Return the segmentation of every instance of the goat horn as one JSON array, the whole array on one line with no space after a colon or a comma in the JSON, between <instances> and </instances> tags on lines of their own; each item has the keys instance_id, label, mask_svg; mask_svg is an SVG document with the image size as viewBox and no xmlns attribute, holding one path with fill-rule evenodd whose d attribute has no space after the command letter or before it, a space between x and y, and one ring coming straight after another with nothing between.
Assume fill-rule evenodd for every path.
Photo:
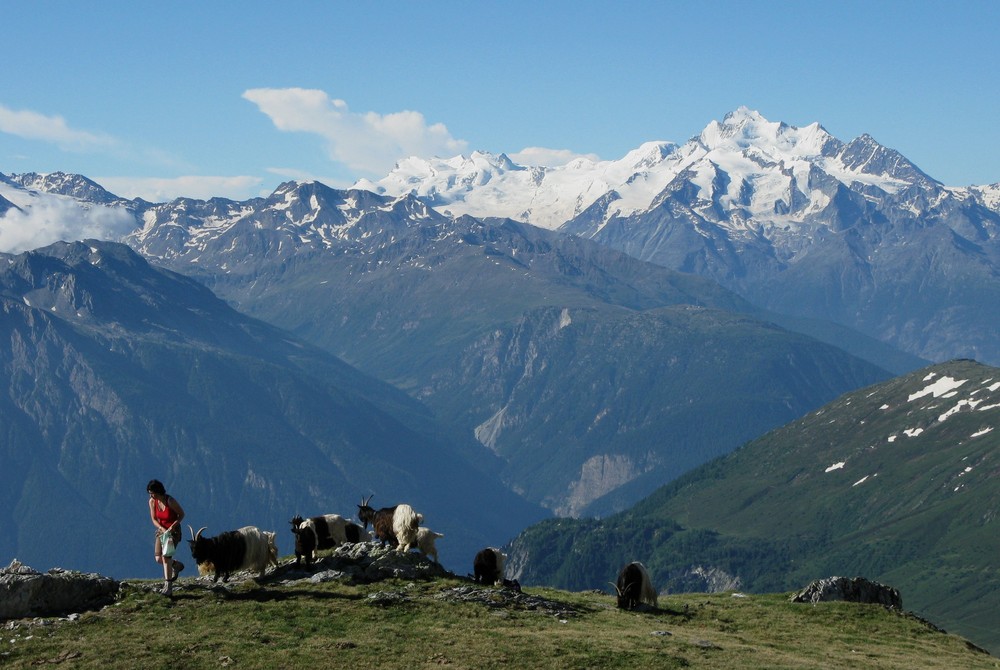
<instances>
[{"instance_id":1,"label":"goat horn","mask_svg":"<svg viewBox=\"0 0 1000 670\"><path fill-rule=\"evenodd\" d=\"M201 534L207 527L204 527L200 528L196 535L194 539L196 540L200 538Z\"/></svg>"},{"instance_id":2,"label":"goat horn","mask_svg":"<svg viewBox=\"0 0 1000 670\"><path fill-rule=\"evenodd\" d=\"M190 531L192 542L195 538L195 536L193 528L190 524L189 527L189 533Z\"/></svg>"},{"instance_id":3,"label":"goat horn","mask_svg":"<svg viewBox=\"0 0 1000 670\"><path fill-rule=\"evenodd\" d=\"M607 582L616 590L618 596L622 596L622 592L617 585L617 584L611 582Z\"/></svg>"}]
</instances>

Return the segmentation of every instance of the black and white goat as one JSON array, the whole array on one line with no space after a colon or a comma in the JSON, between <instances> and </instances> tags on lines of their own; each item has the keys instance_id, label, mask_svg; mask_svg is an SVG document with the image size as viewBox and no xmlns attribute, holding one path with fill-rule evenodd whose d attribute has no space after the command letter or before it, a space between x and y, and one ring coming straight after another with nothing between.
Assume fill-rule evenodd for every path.
<instances>
[{"instance_id":1,"label":"black and white goat","mask_svg":"<svg viewBox=\"0 0 1000 670\"><path fill-rule=\"evenodd\" d=\"M243 570L257 571L262 578L269 564L278 567L275 532L262 531L254 526L247 526L234 531L226 531L213 538L201 537L206 527L202 527L197 533L189 526L192 538L189 542L191 552L201 575L213 574L213 582L217 581L220 575L226 583L231 573Z\"/></svg>"},{"instance_id":2,"label":"black and white goat","mask_svg":"<svg viewBox=\"0 0 1000 670\"><path fill-rule=\"evenodd\" d=\"M617 607L621 609L635 609L642 603L657 608L657 593L653 585L647 570L641 562L631 562L622 568L618 576L617 583L612 584L617 592Z\"/></svg>"},{"instance_id":3,"label":"black and white goat","mask_svg":"<svg viewBox=\"0 0 1000 670\"><path fill-rule=\"evenodd\" d=\"M301 561L305 560L306 565L311 565L316 558L318 551L332 548L347 543L356 543L370 540L370 534L360 526L336 514L328 514L304 519L297 515L291 520L292 532L295 536L295 545L296 565L300 565Z\"/></svg>"},{"instance_id":4,"label":"black and white goat","mask_svg":"<svg viewBox=\"0 0 1000 670\"><path fill-rule=\"evenodd\" d=\"M402 552L407 552L416 545L418 527L424 515L416 513L410 505L404 504L376 510L369 505L372 495L358 504L358 518L366 529L371 524L376 538L382 542L383 546L387 543L396 545L398 550Z\"/></svg>"}]
</instances>

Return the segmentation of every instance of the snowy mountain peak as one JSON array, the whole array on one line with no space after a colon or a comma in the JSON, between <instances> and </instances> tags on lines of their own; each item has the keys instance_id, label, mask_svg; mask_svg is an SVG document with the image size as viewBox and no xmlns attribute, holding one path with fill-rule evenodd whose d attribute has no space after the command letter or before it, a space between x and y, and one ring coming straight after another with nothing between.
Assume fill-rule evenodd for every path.
<instances>
[{"instance_id":1,"label":"snowy mountain peak","mask_svg":"<svg viewBox=\"0 0 1000 670\"><path fill-rule=\"evenodd\" d=\"M741 151L754 147L777 157L798 157L821 156L831 141L837 142L820 124L814 123L802 128L797 128L781 122L771 122L755 111L742 107L724 116L724 122L712 121L702 132L698 140L710 151L716 150Z\"/></svg>"},{"instance_id":2,"label":"snowy mountain peak","mask_svg":"<svg viewBox=\"0 0 1000 670\"><path fill-rule=\"evenodd\" d=\"M677 145L671 142L659 141L653 141L644 143L624 156L618 163L633 170L650 169L661 163L677 150ZM592 161L587 162L592 165Z\"/></svg>"},{"instance_id":3,"label":"snowy mountain peak","mask_svg":"<svg viewBox=\"0 0 1000 670\"><path fill-rule=\"evenodd\" d=\"M586 221L568 227L595 232L612 219L640 213L662 203L673 194L683 193L717 212L720 218L738 223L753 218L764 224L788 225L825 209L837 182L850 189L864 189L870 195L898 193L909 186L941 187L900 155L864 135L847 144L831 135L817 122L801 127L771 121L745 106L726 114L722 121L711 121L700 134L681 146L664 141L646 142L617 160L606 161L578 158L557 167L530 167L517 164L506 155L478 151L466 156L429 159L410 158L399 162L391 173L379 181L360 181L355 186L393 197L409 193L448 215L504 216L554 230L585 214Z\"/></svg>"},{"instance_id":4,"label":"snowy mountain peak","mask_svg":"<svg viewBox=\"0 0 1000 670\"><path fill-rule=\"evenodd\" d=\"M27 190L50 194L68 196L81 200L105 204L121 202L120 198L110 193L91 179L78 174L74 174L58 171L51 173L34 173L12 174L6 181Z\"/></svg>"}]
</instances>

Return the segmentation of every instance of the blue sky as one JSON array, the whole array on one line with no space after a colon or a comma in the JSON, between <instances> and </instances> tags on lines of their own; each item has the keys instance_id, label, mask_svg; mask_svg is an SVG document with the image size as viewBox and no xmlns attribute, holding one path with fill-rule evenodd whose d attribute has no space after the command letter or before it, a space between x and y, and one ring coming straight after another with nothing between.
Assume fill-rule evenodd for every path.
<instances>
[{"instance_id":1,"label":"blue sky","mask_svg":"<svg viewBox=\"0 0 1000 670\"><path fill-rule=\"evenodd\" d=\"M268 193L284 180L316 178L340 188L362 177L381 177L405 155L448 156L479 150L517 155L530 146L550 150L555 160L579 153L614 160L648 140L683 142L740 105L756 110L769 119L800 127L816 121L845 142L864 133L907 156L932 177L954 186L1000 182L1000 48L994 34L1000 22L1000 2L712 2L558 2L284 2L18 2L0 0L4 42L0 91L0 173L71 171L89 176L119 195L165 201L179 195L244 198Z\"/></svg>"}]
</instances>

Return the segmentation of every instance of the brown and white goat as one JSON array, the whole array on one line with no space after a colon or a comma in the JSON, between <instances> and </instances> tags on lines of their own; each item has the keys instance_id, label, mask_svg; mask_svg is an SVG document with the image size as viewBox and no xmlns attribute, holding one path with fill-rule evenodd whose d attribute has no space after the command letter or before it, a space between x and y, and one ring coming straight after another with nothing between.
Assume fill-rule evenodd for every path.
<instances>
[{"instance_id":1,"label":"brown and white goat","mask_svg":"<svg viewBox=\"0 0 1000 670\"><path fill-rule=\"evenodd\" d=\"M410 505L404 504L376 510L369 505L372 495L358 504L358 518L366 529L371 522L375 537L384 545L388 543L396 545L399 551L406 552L415 546L417 538L417 530L424 515L416 513Z\"/></svg>"}]
</instances>

